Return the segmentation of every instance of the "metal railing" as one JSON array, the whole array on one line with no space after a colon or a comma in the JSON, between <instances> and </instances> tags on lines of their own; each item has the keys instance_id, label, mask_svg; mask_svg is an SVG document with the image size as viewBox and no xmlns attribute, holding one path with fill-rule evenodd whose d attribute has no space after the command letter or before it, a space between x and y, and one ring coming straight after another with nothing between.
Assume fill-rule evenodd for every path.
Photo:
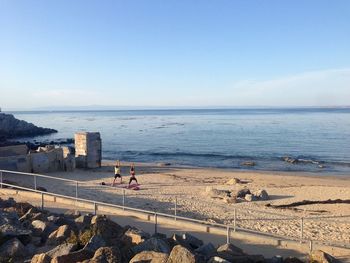
<instances>
[{"instance_id":1,"label":"metal railing","mask_svg":"<svg viewBox=\"0 0 350 263\"><path fill-rule=\"evenodd\" d=\"M154 216L155 220L155 231L157 231L157 216L160 216L176 220L180 220L226 229L228 242L230 240L231 232L243 231L249 233L267 236L279 239L298 241L301 243L309 242L311 248L313 243L326 244L341 247L350 248L350 244L346 244L339 242L327 242L320 240L305 239L304 230L305 220L311 219L316 220L323 220L329 218L339 218L345 216L315 217L304 217L288 216L264 211L260 211L267 214L281 216L282 218L238 218L237 211L242 210L248 210L256 212L261 212L257 210L234 208L234 213L233 224L223 224L192 218L181 216L178 215L178 202L177 197L175 197L174 208L174 214L170 214L158 212L126 206L126 188L116 188L122 191L122 205L115 204L92 200L79 197L79 185L87 184L86 182L50 176L38 174L4 170L0 170L0 187L3 188L3 186L12 187L13 189L17 189L39 193L42 195L42 209L44 206L44 195L67 198L72 200L90 203L94 205L94 212L96 215L97 209L97 205L102 205L110 207L113 207L125 210L139 212ZM287 221L289 220L295 220L300 222L299 238L271 233L237 226L237 221ZM68 182L75 184L75 196L64 195L50 192L42 191L37 189L37 177ZM34 189L6 183L3 182L3 173L19 174L20 175L33 176L34 184ZM109 188L117 189L114 187L103 185L98 185L104 188Z\"/></svg>"}]
</instances>

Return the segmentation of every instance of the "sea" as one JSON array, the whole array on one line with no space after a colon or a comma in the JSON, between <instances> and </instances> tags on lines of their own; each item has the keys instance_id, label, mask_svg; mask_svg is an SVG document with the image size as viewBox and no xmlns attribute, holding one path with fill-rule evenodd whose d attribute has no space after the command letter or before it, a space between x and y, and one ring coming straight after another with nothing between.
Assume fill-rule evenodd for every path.
<instances>
[{"instance_id":1,"label":"sea","mask_svg":"<svg viewBox=\"0 0 350 263\"><path fill-rule=\"evenodd\" d=\"M317 173L324 174L333 173L350 175L350 108L247 108L245 109L185 109L163 110L119 110L97 111L35 111L11 112L18 118L33 123L38 126L56 129L59 133L33 138L20 138L24 141L52 141L74 137L74 133L80 131L101 132L103 159L139 162L154 162L166 165L180 165L200 167L211 167L246 170L288 171Z\"/></svg>"}]
</instances>

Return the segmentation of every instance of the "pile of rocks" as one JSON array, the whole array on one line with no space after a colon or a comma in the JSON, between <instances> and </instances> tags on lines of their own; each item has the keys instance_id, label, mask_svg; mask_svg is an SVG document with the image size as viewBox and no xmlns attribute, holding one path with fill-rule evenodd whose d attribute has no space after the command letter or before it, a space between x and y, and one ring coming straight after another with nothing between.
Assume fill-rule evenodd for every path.
<instances>
[{"instance_id":1,"label":"pile of rocks","mask_svg":"<svg viewBox=\"0 0 350 263\"><path fill-rule=\"evenodd\" d=\"M296 258L288 258L283 260L280 256L268 260L261 255L249 255L239 248L231 244L222 245L217 248L211 243L205 244L199 239L187 233L180 235L174 234L171 238L159 233L152 236L144 231L129 226L123 227L112 221L103 215L82 215L78 212L72 211L62 214L50 213L46 211L41 211L27 203L17 203L12 199L4 200L0 199L0 262L62 263L71 263L75 262L92 263L132 262L177 263L183 262L194 263L236 262L247 263L272 262L281 263L285 262L294 263L303 262ZM325 258L328 254L322 254Z\"/></svg>"},{"instance_id":2,"label":"pile of rocks","mask_svg":"<svg viewBox=\"0 0 350 263\"><path fill-rule=\"evenodd\" d=\"M269 200L269 196L266 190L262 189L252 192L250 189L246 188L241 189L237 191L238 190L221 190L208 186L206 189L205 194L210 196L211 198L215 198L222 199L224 202L229 203L236 203L239 201L243 201L243 200L251 202L252 201L264 201Z\"/></svg>"}]
</instances>

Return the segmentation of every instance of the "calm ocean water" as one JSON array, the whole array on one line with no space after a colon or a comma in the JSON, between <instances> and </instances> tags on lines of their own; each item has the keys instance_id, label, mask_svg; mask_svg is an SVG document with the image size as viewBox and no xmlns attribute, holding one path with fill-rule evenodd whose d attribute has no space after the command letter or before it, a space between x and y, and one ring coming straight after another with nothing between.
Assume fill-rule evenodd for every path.
<instances>
[{"instance_id":1,"label":"calm ocean water","mask_svg":"<svg viewBox=\"0 0 350 263\"><path fill-rule=\"evenodd\" d=\"M230 109L208 110L156 110L100 111L34 112L12 112L16 117L33 123L40 126L57 129L59 133L48 136L37 137L36 140L52 140L64 138L73 138L76 131L100 131L103 142L103 158L112 160L117 159L128 161L155 162L167 162L175 164L229 168L286 171L333 172L350 174L350 108L326 109L313 109ZM296 164L287 163L281 159L285 156L289 156L301 160ZM253 167L241 166L244 161L253 161L257 164Z\"/></svg>"}]
</instances>

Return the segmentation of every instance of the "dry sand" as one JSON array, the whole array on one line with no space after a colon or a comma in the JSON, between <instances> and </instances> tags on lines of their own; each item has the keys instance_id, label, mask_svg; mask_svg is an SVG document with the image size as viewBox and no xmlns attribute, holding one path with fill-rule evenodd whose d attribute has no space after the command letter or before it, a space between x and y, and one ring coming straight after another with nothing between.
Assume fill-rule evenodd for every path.
<instances>
[{"instance_id":1,"label":"dry sand","mask_svg":"<svg viewBox=\"0 0 350 263\"><path fill-rule=\"evenodd\" d=\"M140 191L126 190L126 205L158 212L174 213L175 198L177 198L178 215L221 223L233 224L235 207L237 215L237 226L269 233L297 238L300 237L300 218L304 216L304 238L309 239L337 242L350 245L350 204L320 204L299 206L298 210L267 208L266 204L280 205L305 200L350 199L350 177L330 176L300 173L256 172L186 167L176 167L153 164L136 164L136 175L141 187ZM122 188L111 188L99 186L101 182L111 183L113 179L113 170L112 163L105 162L102 168L91 170L76 170L72 172L51 173L50 176L72 179L85 182L79 184L79 197L113 203L122 204ZM242 200L233 204L227 204L221 199L210 197L206 191L207 186L224 190L238 190L246 187L253 191L265 188L271 200L250 202ZM37 180L37 184L46 188L51 192L75 196L75 184L41 178ZM32 186L32 179L27 176L14 176L7 175L6 179L18 181L23 185ZM127 183L129 178L129 164L123 163L122 172L124 182ZM226 182L234 177L249 182L245 184L226 185Z\"/></svg>"}]
</instances>

